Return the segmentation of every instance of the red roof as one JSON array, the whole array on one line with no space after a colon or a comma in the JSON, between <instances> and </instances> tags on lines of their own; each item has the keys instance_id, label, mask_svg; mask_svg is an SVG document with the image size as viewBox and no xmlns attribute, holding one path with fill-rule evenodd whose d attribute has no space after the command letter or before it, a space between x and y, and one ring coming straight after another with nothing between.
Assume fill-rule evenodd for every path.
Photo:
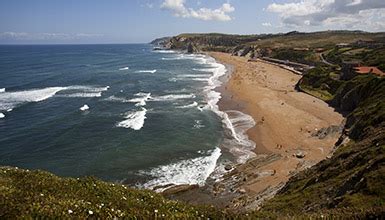
<instances>
[{"instance_id":1,"label":"red roof","mask_svg":"<svg viewBox=\"0 0 385 220\"><path fill-rule=\"evenodd\" d=\"M385 73L384 73L376 67L373 67L364 66L360 67L355 67L355 71L360 74L369 74L369 73L379 76L385 76Z\"/></svg>"}]
</instances>

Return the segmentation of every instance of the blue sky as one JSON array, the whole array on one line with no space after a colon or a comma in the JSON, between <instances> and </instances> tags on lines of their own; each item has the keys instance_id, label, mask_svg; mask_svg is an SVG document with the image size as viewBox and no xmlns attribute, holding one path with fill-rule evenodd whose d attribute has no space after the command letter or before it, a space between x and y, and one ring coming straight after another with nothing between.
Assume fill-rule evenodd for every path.
<instances>
[{"instance_id":1,"label":"blue sky","mask_svg":"<svg viewBox=\"0 0 385 220\"><path fill-rule=\"evenodd\" d=\"M293 30L308 31L335 29L360 29L368 31L385 31L385 0L379 0L255 0L0 0L0 43L133 43L147 42L157 37L174 35L187 32L215 32L244 34L285 32Z\"/></svg>"}]
</instances>

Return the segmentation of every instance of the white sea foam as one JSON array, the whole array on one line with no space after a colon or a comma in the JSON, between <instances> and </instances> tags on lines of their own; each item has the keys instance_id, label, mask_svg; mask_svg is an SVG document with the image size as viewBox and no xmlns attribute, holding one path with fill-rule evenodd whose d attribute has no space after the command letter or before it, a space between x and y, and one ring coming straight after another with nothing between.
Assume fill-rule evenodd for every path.
<instances>
[{"instance_id":1,"label":"white sea foam","mask_svg":"<svg viewBox=\"0 0 385 220\"><path fill-rule=\"evenodd\" d=\"M162 56L161 60L180 60L180 58L176 57L171 58L163 57Z\"/></svg>"},{"instance_id":2,"label":"white sea foam","mask_svg":"<svg viewBox=\"0 0 385 220\"><path fill-rule=\"evenodd\" d=\"M68 86L70 87L66 87L66 90L80 90L86 92L101 92L106 91L111 87L107 86L102 87L92 86Z\"/></svg>"},{"instance_id":3,"label":"white sea foam","mask_svg":"<svg viewBox=\"0 0 385 220\"><path fill-rule=\"evenodd\" d=\"M154 102L165 101L165 102L169 101L173 101L181 99L189 99L196 98L196 95L191 93L192 94L172 94L157 96L152 96L151 93L145 93L142 92L134 94L135 98L128 99L122 98L121 97L111 96L103 100L109 101L113 101L127 103L127 102L136 103L135 105L138 106L144 106L149 102ZM195 101L193 104L195 105Z\"/></svg>"},{"instance_id":4,"label":"white sea foam","mask_svg":"<svg viewBox=\"0 0 385 220\"><path fill-rule=\"evenodd\" d=\"M9 92L4 92L0 93L0 110L5 110L12 109L19 105L24 103L35 102L39 102L47 99L53 96L58 92L66 89L66 87L49 87L47 88L21 91Z\"/></svg>"},{"instance_id":5,"label":"white sea foam","mask_svg":"<svg viewBox=\"0 0 385 220\"><path fill-rule=\"evenodd\" d=\"M209 78L192 78L193 81L197 81L208 82L209 80Z\"/></svg>"},{"instance_id":6,"label":"white sea foam","mask_svg":"<svg viewBox=\"0 0 385 220\"><path fill-rule=\"evenodd\" d=\"M242 163L246 162L250 158L255 156L253 150L255 147L255 143L248 138L246 131L255 126L255 121L251 116L246 114L239 111L232 110L224 112L224 122L226 126L230 131L234 139L227 140L227 142L223 146L227 148L231 154L233 154L237 159L237 163Z\"/></svg>"},{"instance_id":7,"label":"white sea foam","mask_svg":"<svg viewBox=\"0 0 385 220\"><path fill-rule=\"evenodd\" d=\"M176 56L172 57L164 57L160 59L167 61L178 60L192 60L196 62L196 63L203 64L207 64L207 57L205 55L197 54L177 54Z\"/></svg>"},{"instance_id":8,"label":"white sea foam","mask_svg":"<svg viewBox=\"0 0 385 220\"><path fill-rule=\"evenodd\" d=\"M198 70L201 71L210 71L214 74L208 79L208 85L205 89L207 93L207 106L204 107L204 109L212 110L214 112L222 118L222 122L225 126L230 132L232 139L224 141L227 142L232 142L230 143L224 143L224 147L229 147L229 151L236 157L238 163L243 163L251 157L255 156L252 150L255 148L255 143L250 140L249 139L246 133L247 130L255 126L255 122L253 118L248 115L238 111L228 111L224 112L219 110L218 103L221 97L220 93L214 90L215 88L220 86L222 83L219 78L226 74L226 68L223 64L218 63L212 58L207 58L206 64L211 66L211 68L203 69Z\"/></svg>"},{"instance_id":9,"label":"white sea foam","mask_svg":"<svg viewBox=\"0 0 385 220\"><path fill-rule=\"evenodd\" d=\"M0 110L6 110L13 109L18 106L26 103L35 102L39 102L45 100L54 96L57 97L100 97L102 94L102 92L108 90L108 86L104 87L84 86L69 86L67 87L50 87L39 89L35 89L20 91L8 92L8 91L0 93ZM56 94L60 92L61 94Z\"/></svg>"},{"instance_id":10,"label":"white sea foam","mask_svg":"<svg viewBox=\"0 0 385 220\"><path fill-rule=\"evenodd\" d=\"M150 101L171 101L181 99L187 99L196 98L196 95L194 94L168 94L170 95L157 96L151 97Z\"/></svg>"},{"instance_id":11,"label":"white sea foam","mask_svg":"<svg viewBox=\"0 0 385 220\"><path fill-rule=\"evenodd\" d=\"M5 88L0 88L0 93L5 92Z\"/></svg>"},{"instance_id":12,"label":"white sea foam","mask_svg":"<svg viewBox=\"0 0 385 220\"><path fill-rule=\"evenodd\" d=\"M130 100L125 98L119 97L117 97L113 95L111 96L110 96L104 99L106 101L118 102L125 103L130 102Z\"/></svg>"},{"instance_id":13,"label":"white sea foam","mask_svg":"<svg viewBox=\"0 0 385 220\"><path fill-rule=\"evenodd\" d=\"M81 111L85 111L90 109L88 105L86 104L81 107L80 108Z\"/></svg>"},{"instance_id":14,"label":"white sea foam","mask_svg":"<svg viewBox=\"0 0 385 220\"><path fill-rule=\"evenodd\" d=\"M129 70L129 67L123 67L118 69L121 71L126 70Z\"/></svg>"},{"instance_id":15,"label":"white sea foam","mask_svg":"<svg viewBox=\"0 0 385 220\"><path fill-rule=\"evenodd\" d=\"M5 114L1 113L0 114L0 119L5 118Z\"/></svg>"},{"instance_id":16,"label":"white sea foam","mask_svg":"<svg viewBox=\"0 0 385 220\"><path fill-rule=\"evenodd\" d=\"M138 93L134 95L138 97L136 98L134 98L127 101L132 102L136 103L136 106L145 106L147 101L151 98L151 93Z\"/></svg>"},{"instance_id":17,"label":"white sea foam","mask_svg":"<svg viewBox=\"0 0 385 220\"><path fill-rule=\"evenodd\" d=\"M102 93L100 92L90 92L86 93L78 93L64 94L58 95L58 97L62 97L75 98L84 98L101 97L102 95Z\"/></svg>"},{"instance_id":18,"label":"white sea foam","mask_svg":"<svg viewBox=\"0 0 385 220\"><path fill-rule=\"evenodd\" d=\"M164 54L176 53L176 51L170 50L153 50L154 53L166 53Z\"/></svg>"},{"instance_id":19,"label":"white sea foam","mask_svg":"<svg viewBox=\"0 0 385 220\"><path fill-rule=\"evenodd\" d=\"M177 77L182 78L209 78L212 76L209 74L182 74L184 75L180 75Z\"/></svg>"},{"instance_id":20,"label":"white sea foam","mask_svg":"<svg viewBox=\"0 0 385 220\"><path fill-rule=\"evenodd\" d=\"M116 125L117 127L130 128L134 130L139 130L144 126L144 122L146 118L146 114L147 110L145 108L141 108L141 110L137 111L133 111L127 112L124 118L127 120L125 120L120 122Z\"/></svg>"},{"instance_id":21,"label":"white sea foam","mask_svg":"<svg viewBox=\"0 0 385 220\"><path fill-rule=\"evenodd\" d=\"M155 69L153 70L140 70L135 72L138 73L152 73L152 74L158 71Z\"/></svg>"},{"instance_id":22,"label":"white sea foam","mask_svg":"<svg viewBox=\"0 0 385 220\"><path fill-rule=\"evenodd\" d=\"M198 103L194 101L193 103L186 105L182 106L178 106L175 108L185 109L186 108L190 108L198 106Z\"/></svg>"},{"instance_id":23,"label":"white sea foam","mask_svg":"<svg viewBox=\"0 0 385 220\"><path fill-rule=\"evenodd\" d=\"M221 155L221 151L219 148L215 148L208 156L204 156L192 159L185 160L175 163L167 165L162 166L155 168L148 172L141 172L147 174L157 178L148 182L143 185L146 188L153 188L156 186L171 184L179 185L186 184L197 184L203 186L206 180L215 169L217 161Z\"/></svg>"},{"instance_id":24,"label":"white sea foam","mask_svg":"<svg viewBox=\"0 0 385 220\"><path fill-rule=\"evenodd\" d=\"M216 69L214 68L204 68L196 69L198 68L193 68L193 70L203 72L212 72Z\"/></svg>"},{"instance_id":25,"label":"white sea foam","mask_svg":"<svg viewBox=\"0 0 385 220\"><path fill-rule=\"evenodd\" d=\"M77 98L85 98L100 97L102 96L102 92L106 91L111 87L107 86L102 87L88 86L69 86L68 88L67 86L63 94L59 94L57 95L58 97Z\"/></svg>"},{"instance_id":26,"label":"white sea foam","mask_svg":"<svg viewBox=\"0 0 385 220\"><path fill-rule=\"evenodd\" d=\"M199 129L205 127L205 125L203 125L202 120L195 120L194 123L193 128L195 129Z\"/></svg>"}]
</instances>

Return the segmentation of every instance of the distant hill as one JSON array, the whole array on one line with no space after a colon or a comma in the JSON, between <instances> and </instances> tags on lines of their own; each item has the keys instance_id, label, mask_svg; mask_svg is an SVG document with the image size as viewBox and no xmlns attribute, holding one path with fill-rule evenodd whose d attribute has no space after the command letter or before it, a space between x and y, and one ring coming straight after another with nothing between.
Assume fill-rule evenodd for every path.
<instances>
[{"instance_id":1,"label":"distant hill","mask_svg":"<svg viewBox=\"0 0 385 220\"><path fill-rule=\"evenodd\" d=\"M267 48L302 48L307 47L311 48L330 47L340 43L351 43L360 40L371 40L385 42L385 32L373 33L358 31L326 31L309 33L293 31L293 32L274 34L244 35L233 35L213 33L204 34L190 33L181 34L164 40L163 45L170 49L175 49L186 50L189 44L194 45L198 51L217 51L233 53L246 48L252 48L252 50Z\"/></svg>"},{"instance_id":2,"label":"distant hill","mask_svg":"<svg viewBox=\"0 0 385 220\"><path fill-rule=\"evenodd\" d=\"M164 42L168 41L171 37L161 37L163 38L158 38L150 42L150 44L157 46L161 46Z\"/></svg>"}]
</instances>

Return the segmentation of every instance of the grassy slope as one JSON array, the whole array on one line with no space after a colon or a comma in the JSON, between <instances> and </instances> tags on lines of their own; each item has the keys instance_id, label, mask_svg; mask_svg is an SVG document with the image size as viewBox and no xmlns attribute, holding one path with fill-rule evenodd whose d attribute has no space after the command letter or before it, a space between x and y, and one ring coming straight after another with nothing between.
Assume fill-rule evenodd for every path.
<instances>
[{"instance_id":1,"label":"grassy slope","mask_svg":"<svg viewBox=\"0 0 385 220\"><path fill-rule=\"evenodd\" d=\"M31 171L7 167L0 167L0 219L10 219L31 217L34 218L69 218L74 216L82 218L93 217L103 219L117 217L131 218L138 217L145 219L154 219L158 218L171 219L175 218L180 219L188 218L192 219L205 218L221 218L225 214L210 207L196 207L173 201L167 200L160 195L150 191L131 189L124 186L105 182L89 177L79 179L69 178L61 178L47 172L39 171Z\"/></svg>"},{"instance_id":2,"label":"grassy slope","mask_svg":"<svg viewBox=\"0 0 385 220\"><path fill-rule=\"evenodd\" d=\"M218 34L214 33L210 34L182 34L175 37L175 39L185 38L189 40L176 45L177 47L183 47L186 42L192 42L200 45L204 49L212 49L224 47L226 50L230 50L237 46L244 44L251 45L263 48L267 47L272 48L292 48L296 47L300 48L307 47L313 48L322 47L332 47L338 43L351 43L360 39L363 40L368 40L385 41L385 33L370 33L346 31L324 31L326 32L304 33L280 34L271 35L273 34L265 35L234 35Z\"/></svg>"},{"instance_id":3,"label":"grassy slope","mask_svg":"<svg viewBox=\"0 0 385 220\"><path fill-rule=\"evenodd\" d=\"M385 41L385 33L372 33L356 32L334 31L326 31L324 32L317 32L313 33L285 35L269 38L263 39L259 41L252 43L262 47L270 47L289 48L293 48L297 47L301 48L306 47L314 48L321 47L332 47L338 43L350 43L354 42L359 39L366 40L378 40Z\"/></svg>"}]
</instances>

